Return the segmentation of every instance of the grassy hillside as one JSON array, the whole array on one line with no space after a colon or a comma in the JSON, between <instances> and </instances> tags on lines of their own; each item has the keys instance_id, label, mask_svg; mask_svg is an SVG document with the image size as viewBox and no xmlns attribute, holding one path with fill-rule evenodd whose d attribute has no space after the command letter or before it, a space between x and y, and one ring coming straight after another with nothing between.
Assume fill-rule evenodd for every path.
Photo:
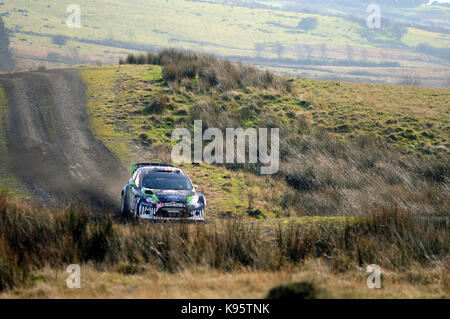
<instances>
[{"instance_id":1,"label":"grassy hillside","mask_svg":"<svg viewBox=\"0 0 450 319\"><path fill-rule=\"evenodd\" d=\"M448 76L448 60L443 56L437 57L415 49L419 44L426 44L438 49L450 48L450 37L448 33L427 31L413 27L384 25L382 30L369 30L362 19L279 10L267 8L251 8L222 2L173 0L167 1L79 1L82 17L82 29L70 29L65 24L67 19L66 4L55 1L42 2L20 0L13 2L5 2L0 8L7 25L13 32L12 44L21 69L40 66L57 66L84 63L116 63L120 56L131 51L143 51L165 47L173 47L213 53L220 56L242 59L287 74L330 79L345 78L360 81L384 81L396 84L406 76L415 76L428 86L443 86ZM300 21L306 18L317 18L317 27L312 30L302 30L297 27ZM346 67L339 67L335 60L347 63ZM382 65L387 61L395 63L398 67Z\"/></svg>"},{"instance_id":2,"label":"grassy hillside","mask_svg":"<svg viewBox=\"0 0 450 319\"><path fill-rule=\"evenodd\" d=\"M279 127L281 135L281 164L279 174L261 177L251 165L209 165L204 163L199 167L188 164L182 165L208 198L210 218L260 218L273 225L279 219L309 216L353 216L364 215L375 209L397 206L417 214L448 215L449 203L447 198L449 169L449 90L338 82L328 82L294 78L278 78L245 66L233 66L212 58L209 75L221 74L221 80L214 87L201 74L177 78L182 69L198 62L182 60L175 62L178 68L156 61L151 65L127 65L100 67L79 67L79 72L86 85L87 109L93 133L121 160L125 168L136 162L152 160L170 161L171 150L176 141L171 140L171 132L178 127L186 127L192 130L193 119L203 119L204 128L217 127L223 130L227 127ZM28 193L8 168L7 154L3 153L0 184L17 196L25 198ZM7 115L6 100L2 98L2 133L5 137ZM228 70L232 70L244 78L236 79ZM172 51L164 51L161 56L170 56ZM3 137L2 152L7 151Z\"/></svg>"},{"instance_id":3,"label":"grassy hillside","mask_svg":"<svg viewBox=\"0 0 450 319\"><path fill-rule=\"evenodd\" d=\"M447 214L449 205L445 194L447 189L449 157L448 106L450 90L338 82L326 82L284 78L279 81L285 85L262 87L249 86L241 88L229 80L214 87L208 87L200 76L169 81L163 79L163 69L170 70L168 65L123 65L103 68L79 68L88 89L88 111L94 133L128 166L135 161L153 159L170 161L171 146L176 142L170 139L173 128L184 127L192 129L193 119L202 119L204 127L217 127L221 129L228 127L279 127L281 131L281 171L274 176L262 177L254 173L254 167L206 165L195 167L188 165L184 167L210 199L212 217L284 217L330 215L361 215L375 208L397 206L419 213Z\"/></svg>"}]
</instances>

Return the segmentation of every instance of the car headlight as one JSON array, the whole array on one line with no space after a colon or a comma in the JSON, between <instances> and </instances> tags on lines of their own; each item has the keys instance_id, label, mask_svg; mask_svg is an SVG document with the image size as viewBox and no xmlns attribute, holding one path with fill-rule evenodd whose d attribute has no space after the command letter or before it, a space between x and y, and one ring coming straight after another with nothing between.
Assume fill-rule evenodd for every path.
<instances>
[{"instance_id":1,"label":"car headlight","mask_svg":"<svg viewBox=\"0 0 450 319\"><path fill-rule=\"evenodd\" d=\"M189 203L191 205L197 205L199 201L199 196L196 194L192 196L192 198Z\"/></svg>"},{"instance_id":2,"label":"car headlight","mask_svg":"<svg viewBox=\"0 0 450 319\"><path fill-rule=\"evenodd\" d=\"M151 197L147 197L146 200L148 203L156 203L156 200L155 199Z\"/></svg>"}]
</instances>

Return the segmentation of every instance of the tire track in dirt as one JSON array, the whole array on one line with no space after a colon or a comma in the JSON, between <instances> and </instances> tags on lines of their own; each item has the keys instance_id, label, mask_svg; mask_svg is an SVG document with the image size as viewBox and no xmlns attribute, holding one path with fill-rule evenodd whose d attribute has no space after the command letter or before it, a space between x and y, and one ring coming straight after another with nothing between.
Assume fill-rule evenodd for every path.
<instances>
[{"instance_id":1,"label":"tire track in dirt","mask_svg":"<svg viewBox=\"0 0 450 319\"><path fill-rule=\"evenodd\" d=\"M76 70L70 69L62 69L37 72L14 73L0 76L0 84L7 95L8 107L7 145L10 156L9 160L14 173L31 192L45 201L77 200L97 206L118 207L121 187L127 180L127 174L120 162L101 142L95 139L90 129L85 109L85 87Z\"/></svg>"}]
</instances>

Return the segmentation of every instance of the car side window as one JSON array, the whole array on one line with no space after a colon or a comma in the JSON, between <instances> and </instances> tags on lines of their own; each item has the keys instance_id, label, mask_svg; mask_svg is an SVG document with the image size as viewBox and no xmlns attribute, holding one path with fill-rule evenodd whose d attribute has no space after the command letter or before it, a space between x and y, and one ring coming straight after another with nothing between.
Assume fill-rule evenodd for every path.
<instances>
[{"instance_id":1,"label":"car side window","mask_svg":"<svg viewBox=\"0 0 450 319\"><path fill-rule=\"evenodd\" d=\"M139 173L137 175L135 179L135 183L138 188L140 188L141 184L141 177L142 175L140 170Z\"/></svg>"},{"instance_id":2,"label":"car side window","mask_svg":"<svg viewBox=\"0 0 450 319\"><path fill-rule=\"evenodd\" d=\"M139 172L139 170L136 170L133 175L132 178L132 179L135 184L137 176Z\"/></svg>"}]
</instances>

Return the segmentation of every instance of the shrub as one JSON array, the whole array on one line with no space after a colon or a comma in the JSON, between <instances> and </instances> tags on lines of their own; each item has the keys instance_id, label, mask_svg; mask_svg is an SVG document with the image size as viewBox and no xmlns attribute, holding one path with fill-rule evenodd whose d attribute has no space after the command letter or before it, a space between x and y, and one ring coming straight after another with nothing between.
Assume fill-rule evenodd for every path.
<instances>
[{"instance_id":1,"label":"shrub","mask_svg":"<svg viewBox=\"0 0 450 319\"><path fill-rule=\"evenodd\" d=\"M123 262L121 263L120 263L115 267L117 272L126 275L131 275L138 274L144 272L146 270L144 266L137 264L131 263L127 263Z\"/></svg>"},{"instance_id":2,"label":"shrub","mask_svg":"<svg viewBox=\"0 0 450 319\"><path fill-rule=\"evenodd\" d=\"M162 77L165 82L172 82L177 81L179 80L181 76L179 68L175 65L168 65L164 67L162 73Z\"/></svg>"},{"instance_id":3,"label":"shrub","mask_svg":"<svg viewBox=\"0 0 450 319\"><path fill-rule=\"evenodd\" d=\"M398 82L399 85L410 86L420 86L421 84L421 80L416 77L417 76L411 75L406 75L400 80Z\"/></svg>"},{"instance_id":4,"label":"shrub","mask_svg":"<svg viewBox=\"0 0 450 319\"><path fill-rule=\"evenodd\" d=\"M241 89L250 87L267 88L271 87L286 90L290 90L290 86L288 82L276 77L268 71L261 72L257 68L241 64L234 64L227 60L220 60L211 55L201 54L173 49L165 49L157 53L149 52L146 57L142 56L129 55L123 63L134 64L150 63L163 66L163 80L169 83L174 82L180 83L184 79L199 79L199 85L204 89L218 88L219 91L226 91L241 88Z\"/></svg>"},{"instance_id":5,"label":"shrub","mask_svg":"<svg viewBox=\"0 0 450 319\"><path fill-rule=\"evenodd\" d=\"M298 28L307 31L316 29L318 25L318 21L317 18L311 17L307 17L309 18L303 18L299 23L297 27Z\"/></svg>"},{"instance_id":6,"label":"shrub","mask_svg":"<svg viewBox=\"0 0 450 319\"><path fill-rule=\"evenodd\" d=\"M61 35L56 35L52 36L51 40L53 44L56 44L61 46L66 44L69 38L67 36Z\"/></svg>"},{"instance_id":7,"label":"shrub","mask_svg":"<svg viewBox=\"0 0 450 319\"><path fill-rule=\"evenodd\" d=\"M152 114L154 113L159 114L163 113L166 108L168 107L169 103L169 98L166 94L162 93L157 93L149 104L144 108L143 113L146 114Z\"/></svg>"},{"instance_id":8,"label":"shrub","mask_svg":"<svg viewBox=\"0 0 450 319\"><path fill-rule=\"evenodd\" d=\"M285 172L285 176L287 183L296 189L301 190L314 190L320 188L321 184L320 180L317 176L316 170L313 169L313 167L302 167L298 166L295 170L290 170Z\"/></svg>"},{"instance_id":9,"label":"shrub","mask_svg":"<svg viewBox=\"0 0 450 319\"><path fill-rule=\"evenodd\" d=\"M183 109L179 109L176 111L176 115L183 116L187 116L188 114L187 110Z\"/></svg>"},{"instance_id":10,"label":"shrub","mask_svg":"<svg viewBox=\"0 0 450 319\"><path fill-rule=\"evenodd\" d=\"M47 60L50 61L63 61L64 59L65 58L58 53L56 52L49 52L47 55Z\"/></svg>"},{"instance_id":11,"label":"shrub","mask_svg":"<svg viewBox=\"0 0 450 319\"><path fill-rule=\"evenodd\" d=\"M272 288L267 295L267 299L287 299L291 300L298 299L314 299L318 298L318 290L315 285L311 282L307 281L301 281L303 282L285 284Z\"/></svg>"},{"instance_id":12,"label":"shrub","mask_svg":"<svg viewBox=\"0 0 450 319\"><path fill-rule=\"evenodd\" d=\"M135 55L131 54L129 54L126 59L126 61L125 59L126 64L137 64L137 59Z\"/></svg>"},{"instance_id":13,"label":"shrub","mask_svg":"<svg viewBox=\"0 0 450 319\"><path fill-rule=\"evenodd\" d=\"M25 267L21 267L14 261L7 258L9 257L3 256L4 252L0 252L0 291L13 288L15 286L19 283L21 283L29 279L29 274L28 267L24 266Z\"/></svg>"},{"instance_id":14,"label":"shrub","mask_svg":"<svg viewBox=\"0 0 450 319\"><path fill-rule=\"evenodd\" d=\"M140 54L136 59L136 63L139 64L145 64L147 63L147 59L146 55Z\"/></svg>"}]
</instances>

